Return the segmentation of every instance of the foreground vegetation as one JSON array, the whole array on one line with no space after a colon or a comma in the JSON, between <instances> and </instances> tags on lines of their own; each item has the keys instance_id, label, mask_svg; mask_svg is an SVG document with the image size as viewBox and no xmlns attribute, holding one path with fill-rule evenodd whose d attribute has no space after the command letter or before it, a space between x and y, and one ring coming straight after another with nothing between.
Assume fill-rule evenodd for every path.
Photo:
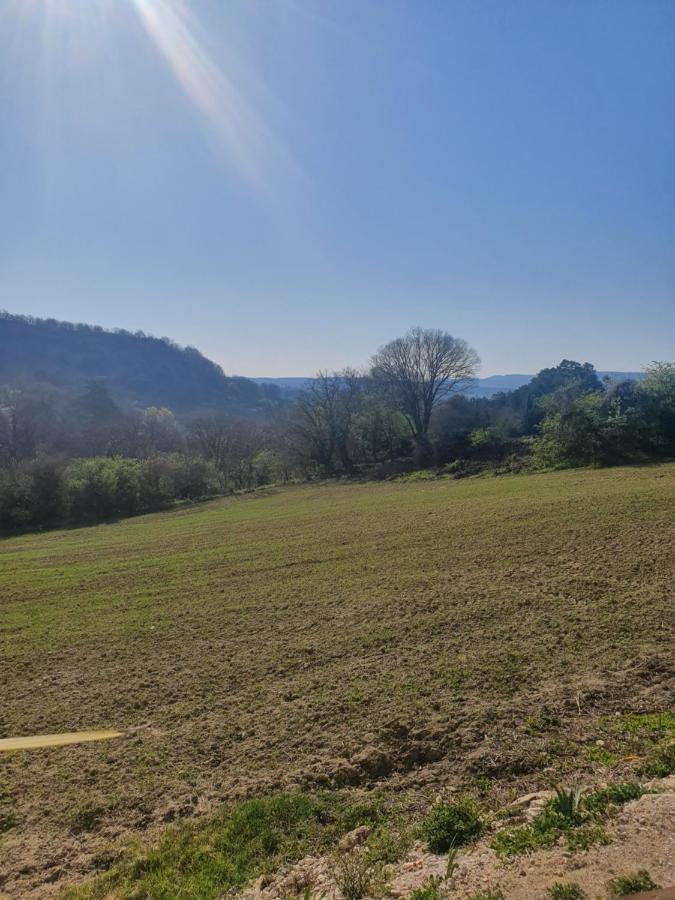
<instances>
[{"instance_id":1,"label":"foreground vegetation","mask_svg":"<svg viewBox=\"0 0 675 900\"><path fill-rule=\"evenodd\" d=\"M167 829L158 843L150 849L138 848L130 852L105 875L82 888L67 892L66 897L94 900L109 897L112 891L118 897L199 898L218 897L225 889L240 889L259 875L271 875L281 865L296 861L306 854L324 852L335 846L339 838L356 826L375 824L383 818L382 805L375 802L352 803L343 794L327 793L311 796L294 793L278 795L260 800L251 800L229 805L209 820Z\"/></svg>"},{"instance_id":2,"label":"foreground vegetation","mask_svg":"<svg viewBox=\"0 0 675 900\"><path fill-rule=\"evenodd\" d=\"M617 783L672 770L672 724L667 716L671 662L672 517L675 465L629 469L579 470L530 476L297 487L77 530L10 538L0 543L3 736L113 727L127 730L123 741L5 755L0 800L4 889L21 897L37 896L46 882L62 884L113 866L127 838L151 843L170 823L203 813L205 824L225 805L252 797L339 792L345 807L371 802L376 784L413 819L425 815L439 786L454 784L483 808L495 809L534 786L576 783L595 776ZM181 854L189 846L181 831L165 862ZM241 879L261 868L257 856L238 869ZM220 839L208 824L193 846ZM180 866L168 864L161 877L176 877Z\"/></svg>"}]
</instances>

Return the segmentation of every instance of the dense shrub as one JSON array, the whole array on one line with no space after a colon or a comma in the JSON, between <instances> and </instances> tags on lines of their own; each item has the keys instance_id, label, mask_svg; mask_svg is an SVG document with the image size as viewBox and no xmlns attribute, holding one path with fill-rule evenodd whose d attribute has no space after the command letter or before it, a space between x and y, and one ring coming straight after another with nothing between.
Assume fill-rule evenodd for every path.
<instances>
[{"instance_id":1,"label":"dense shrub","mask_svg":"<svg viewBox=\"0 0 675 900\"><path fill-rule=\"evenodd\" d=\"M473 804L468 801L460 801L452 803L440 802L436 803L422 823L421 832L431 851L435 853L445 853L452 847L457 847L468 843L478 837L482 830L482 822Z\"/></svg>"},{"instance_id":2,"label":"dense shrub","mask_svg":"<svg viewBox=\"0 0 675 900\"><path fill-rule=\"evenodd\" d=\"M623 897L623 896L657 889L658 887L646 870L642 869L634 874L617 877L610 881L608 886L610 896L615 897Z\"/></svg>"},{"instance_id":3,"label":"dense shrub","mask_svg":"<svg viewBox=\"0 0 675 900\"><path fill-rule=\"evenodd\" d=\"M108 458L93 458L73 461L67 468L64 475L66 499L69 517L76 521L95 521L121 516L131 515L139 510L139 477L140 463L135 460Z\"/></svg>"},{"instance_id":4,"label":"dense shrub","mask_svg":"<svg viewBox=\"0 0 675 900\"><path fill-rule=\"evenodd\" d=\"M0 529L11 530L100 521L161 509L177 500L192 500L216 494L218 487L217 473L209 462L175 453L156 454L146 460L100 457L74 460L67 464L60 461L45 458L0 469Z\"/></svg>"},{"instance_id":5,"label":"dense shrub","mask_svg":"<svg viewBox=\"0 0 675 900\"><path fill-rule=\"evenodd\" d=\"M595 392L580 394L562 389L540 401L547 414L539 427L539 433L534 443L535 458L543 465L605 465L625 461L675 455L675 364L656 363L649 367L642 382L623 382Z\"/></svg>"}]
</instances>

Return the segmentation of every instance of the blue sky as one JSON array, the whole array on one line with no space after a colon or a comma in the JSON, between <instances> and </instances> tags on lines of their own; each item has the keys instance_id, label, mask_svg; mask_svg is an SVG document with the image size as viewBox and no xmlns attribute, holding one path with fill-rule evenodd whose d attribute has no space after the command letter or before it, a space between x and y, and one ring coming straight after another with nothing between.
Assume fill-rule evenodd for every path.
<instances>
[{"instance_id":1,"label":"blue sky","mask_svg":"<svg viewBox=\"0 0 675 900\"><path fill-rule=\"evenodd\" d=\"M17 312L147 331L197 346L231 373L283 376L364 363L378 346L415 324L443 328L471 342L483 359L482 374L535 371L566 357L592 361L601 369L638 369L653 359L674 359L675 336L675 3L668 0L124 0L0 0L0 307Z\"/></svg>"}]
</instances>

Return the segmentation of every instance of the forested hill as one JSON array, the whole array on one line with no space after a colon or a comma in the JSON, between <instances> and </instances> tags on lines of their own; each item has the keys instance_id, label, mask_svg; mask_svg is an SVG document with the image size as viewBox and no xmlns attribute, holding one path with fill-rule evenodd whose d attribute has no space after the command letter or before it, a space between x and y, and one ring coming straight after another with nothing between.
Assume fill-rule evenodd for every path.
<instances>
[{"instance_id":1,"label":"forested hill","mask_svg":"<svg viewBox=\"0 0 675 900\"><path fill-rule=\"evenodd\" d=\"M255 414L275 389L260 387L248 379L226 376L219 366L207 359L192 347L182 348L167 339L122 331L107 331L99 327L18 316L0 312L0 384L26 378L54 383L65 387L81 385L94 380L100 381L120 400L140 406L165 406L180 414L209 410L242 415Z\"/></svg>"}]
</instances>

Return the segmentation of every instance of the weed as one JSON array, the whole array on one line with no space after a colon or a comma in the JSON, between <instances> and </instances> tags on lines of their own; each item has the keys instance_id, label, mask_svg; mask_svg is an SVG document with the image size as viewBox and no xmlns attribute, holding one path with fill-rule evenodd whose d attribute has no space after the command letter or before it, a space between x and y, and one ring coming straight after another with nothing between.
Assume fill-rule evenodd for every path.
<instances>
[{"instance_id":1,"label":"weed","mask_svg":"<svg viewBox=\"0 0 675 900\"><path fill-rule=\"evenodd\" d=\"M638 757L642 757L642 763L636 767L637 774L647 777L665 777L675 772L675 714L671 712L656 712L640 714L626 714L608 719L606 725L609 734L621 742L623 752Z\"/></svg>"},{"instance_id":2,"label":"weed","mask_svg":"<svg viewBox=\"0 0 675 900\"><path fill-rule=\"evenodd\" d=\"M529 717L525 721L523 726L526 733L535 734L553 730L559 727L561 723L560 717L555 713L545 708L537 714Z\"/></svg>"},{"instance_id":3,"label":"weed","mask_svg":"<svg viewBox=\"0 0 675 900\"><path fill-rule=\"evenodd\" d=\"M559 833L552 829L540 827L537 819L530 825L505 829L497 832L493 840L492 845L498 855L510 857L520 855L534 850L550 848L556 841Z\"/></svg>"},{"instance_id":4,"label":"weed","mask_svg":"<svg viewBox=\"0 0 675 900\"><path fill-rule=\"evenodd\" d=\"M640 770L640 774L654 778L660 778L675 774L675 742L666 745L658 747L652 752L647 760Z\"/></svg>"},{"instance_id":5,"label":"weed","mask_svg":"<svg viewBox=\"0 0 675 900\"><path fill-rule=\"evenodd\" d=\"M617 755L601 747L590 746L585 749L585 756L588 761L592 763L596 763L603 766L611 766L616 764L617 760Z\"/></svg>"},{"instance_id":6,"label":"weed","mask_svg":"<svg viewBox=\"0 0 675 900\"><path fill-rule=\"evenodd\" d=\"M561 882L555 882L547 889L547 897L551 900L584 900L587 895L578 885L569 882L565 883Z\"/></svg>"},{"instance_id":7,"label":"weed","mask_svg":"<svg viewBox=\"0 0 675 900\"><path fill-rule=\"evenodd\" d=\"M92 865L94 869L100 872L106 871L110 869L116 860L116 854L109 852L103 852L95 855L92 859Z\"/></svg>"},{"instance_id":8,"label":"weed","mask_svg":"<svg viewBox=\"0 0 675 900\"><path fill-rule=\"evenodd\" d=\"M470 801L464 800L452 803L442 802L436 803L421 824L421 834L426 841L431 851L435 853L445 853L452 847L458 847L468 843L475 839L480 835L483 825L475 807Z\"/></svg>"},{"instance_id":9,"label":"weed","mask_svg":"<svg viewBox=\"0 0 675 900\"><path fill-rule=\"evenodd\" d=\"M450 847L448 851L448 857L446 871L446 879L451 879L455 872L458 866L457 859L459 851L459 848L455 847Z\"/></svg>"},{"instance_id":10,"label":"weed","mask_svg":"<svg viewBox=\"0 0 675 900\"><path fill-rule=\"evenodd\" d=\"M653 880L646 870L639 870L637 873L625 876L620 876L611 880L608 885L611 896L620 897L645 891L657 889L658 885Z\"/></svg>"},{"instance_id":11,"label":"weed","mask_svg":"<svg viewBox=\"0 0 675 900\"><path fill-rule=\"evenodd\" d=\"M611 807L620 805L639 798L646 792L637 782L628 782L624 783L618 783L590 793L583 798L583 807L591 813L607 814Z\"/></svg>"},{"instance_id":12,"label":"weed","mask_svg":"<svg viewBox=\"0 0 675 900\"><path fill-rule=\"evenodd\" d=\"M587 850L594 845L606 846L611 842L607 833L602 825L597 824L595 825L586 825L568 830L565 834L567 845L571 851L580 850Z\"/></svg>"},{"instance_id":13,"label":"weed","mask_svg":"<svg viewBox=\"0 0 675 900\"><path fill-rule=\"evenodd\" d=\"M18 822L16 815L13 812L9 811L5 813L0 813L0 834L1 834L17 826Z\"/></svg>"},{"instance_id":14,"label":"weed","mask_svg":"<svg viewBox=\"0 0 675 900\"><path fill-rule=\"evenodd\" d=\"M482 797L486 797L492 789L493 785L492 779L484 775L478 775L475 780L475 785L476 789L481 796Z\"/></svg>"},{"instance_id":15,"label":"weed","mask_svg":"<svg viewBox=\"0 0 675 900\"><path fill-rule=\"evenodd\" d=\"M579 823L581 817L580 811L583 789L579 787L574 787L568 790L563 788L557 788L555 796L551 802L551 810L567 822L571 824Z\"/></svg>"},{"instance_id":16,"label":"weed","mask_svg":"<svg viewBox=\"0 0 675 900\"><path fill-rule=\"evenodd\" d=\"M622 783L592 792L584 796L580 788L558 789L555 796L529 825L508 828L498 831L493 840L492 846L500 856L515 856L538 849L551 848L559 838L564 837L570 850L585 850L595 845L608 843L608 836L602 824L603 819L611 814L612 808L642 795L643 789L637 783Z\"/></svg>"},{"instance_id":17,"label":"weed","mask_svg":"<svg viewBox=\"0 0 675 900\"><path fill-rule=\"evenodd\" d=\"M496 889L488 889L484 891L480 891L472 895L468 900L505 900L505 896L501 890L498 888Z\"/></svg>"},{"instance_id":18,"label":"weed","mask_svg":"<svg viewBox=\"0 0 675 900\"><path fill-rule=\"evenodd\" d=\"M334 857L331 864L331 874L335 883L345 900L359 900L368 895L373 884L375 872L375 867L367 854L357 848L351 851L339 854Z\"/></svg>"},{"instance_id":19,"label":"weed","mask_svg":"<svg viewBox=\"0 0 675 900\"><path fill-rule=\"evenodd\" d=\"M443 880L438 876L430 878L420 887L411 891L409 896L411 900L440 900L443 894Z\"/></svg>"},{"instance_id":20,"label":"weed","mask_svg":"<svg viewBox=\"0 0 675 900\"><path fill-rule=\"evenodd\" d=\"M422 482L427 482L437 480L439 476L434 470L423 469L421 470L416 470L410 473L398 476L395 480L398 482L412 484Z\"/></svg>"},{"instance_id":21,"label":"weed","mask_svg":"<svg viewBox=\"0 0 675 900\"><path fill-rule=\"evenodd\" d=\"M88 803L75 808L71 813L69 817L70 830L75 834L79 834L83 832L91 832L98 828L100 821L108 811L109 808L102 804Z\"/></svg>"},{"instance_id":22,"label":"weed","mask_svg":"<svg viewBox=\"0 0 675 900\"><path fill-rule=\"evenodd\" d=\"M375 863L392 864L401 859L409 849L411 842L411 834L403 827L396 829L384 822L375 828L368 837L367 844L367 850L370 860Z\"/></svg>"},{"instance_id":23,"label":"weed","mask_svg":"<svg viewBox=\"0 0 675 900\"><path fill-rule=\"evenodd\" d=\"M300 896L302 900L325 900L325 896L326 896L324 892L315 892L313 887L307 885Z\"/></svg>"}]
</instances>

